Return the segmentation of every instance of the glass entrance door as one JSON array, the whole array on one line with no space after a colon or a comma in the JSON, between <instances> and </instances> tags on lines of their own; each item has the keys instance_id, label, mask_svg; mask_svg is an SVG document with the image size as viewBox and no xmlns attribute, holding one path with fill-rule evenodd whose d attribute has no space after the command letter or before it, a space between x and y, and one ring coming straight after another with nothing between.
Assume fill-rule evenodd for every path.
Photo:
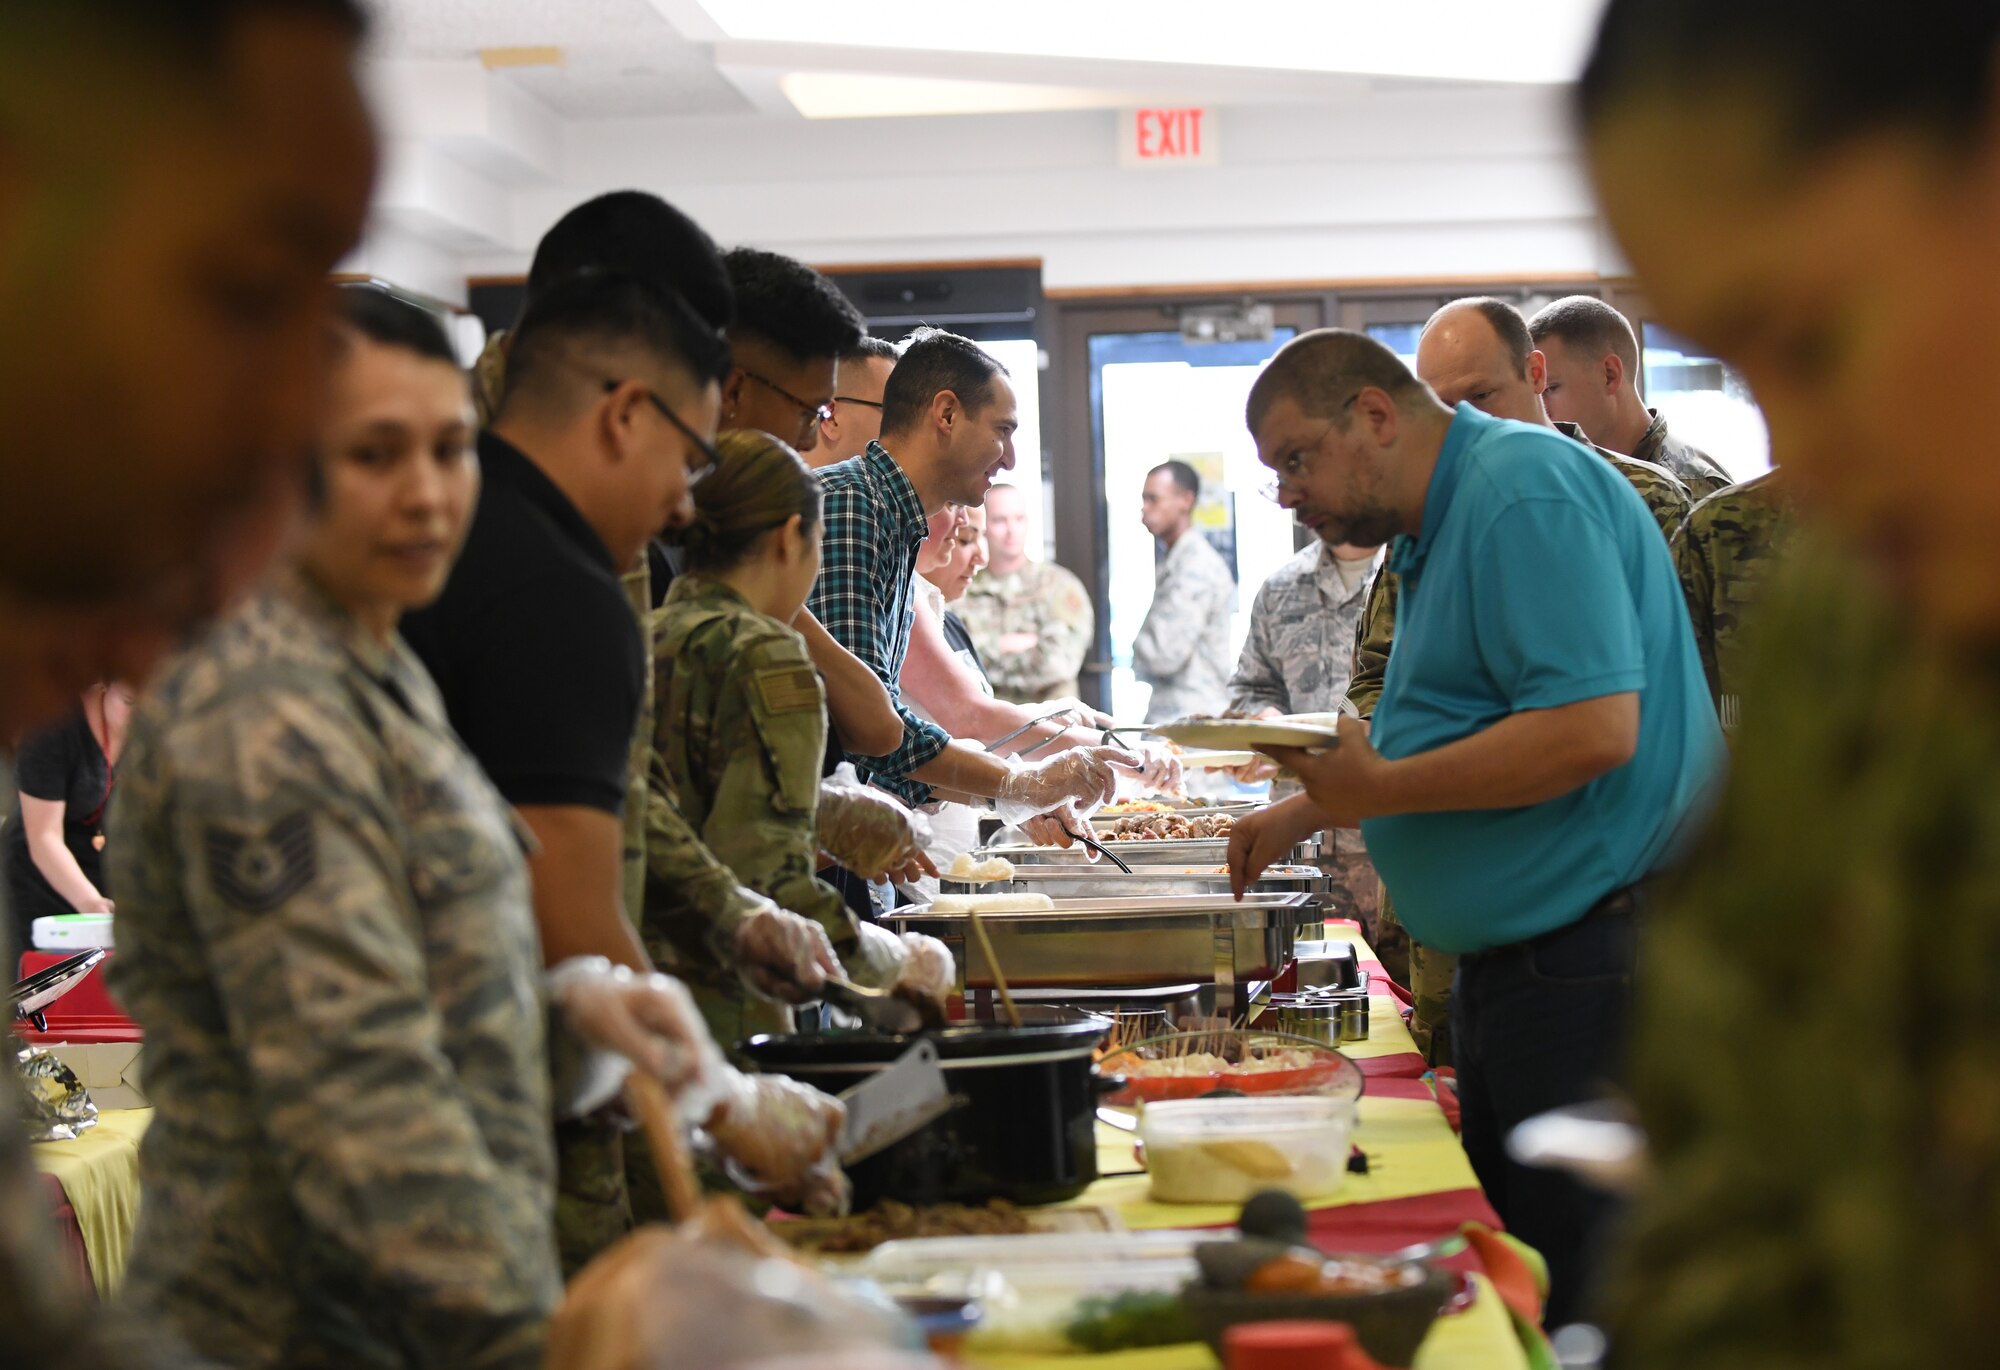
<instances>
[{"instance_id":1,"label":"glass entrance door","mask_svg":"<svg viewBox=\"0 0 2000 1370\"><path fill-rule=\"evenodd\" d=\"M1086 668L1085 691L1123 722L1142 719L1151 690L1132 674L1131 645L1151 604L1160 547L1140 523L1141 491L1149 471L1170 459L1184 460L1200 474L1203 488L1195 513L1195 533L1208 539L1232 569L1238 586L1231 636L1231 654L1240 651L1255 591L1300 545L1291 516L1260 494L1267 478L1243 421L1249 389L1263 366L1284 342L1321 322L1316 301L1276 305L1270 336L1238 341L1190 341L1171 309L1097 309L1066 320L1064 354L1088 420L1089 462L1059 460L1054 463L1059 550L1092 587L1098 614L1096 647ZM1087 550L1094 577L1078 564L1077 550Z\"/></svg>"}]
</instances>

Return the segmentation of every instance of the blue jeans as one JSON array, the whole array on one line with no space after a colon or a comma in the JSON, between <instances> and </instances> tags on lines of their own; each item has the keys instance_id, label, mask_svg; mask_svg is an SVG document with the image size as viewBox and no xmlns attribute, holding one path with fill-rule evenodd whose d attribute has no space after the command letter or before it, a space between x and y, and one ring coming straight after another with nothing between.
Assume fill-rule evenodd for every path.
<instances>
[{"instance_id":1,"label":"blue jeans","mask_svg":"<svg viewBox=\"0 0 2000 1370\"><path fill-rule=\"evenodd\" d=\"M1641 894L1614 897L1576 923L1532 940L1462 957L1456 977L1451 1012L1461 1105L1463 1145L1485 1191L1510 1232L1536 1248L1548 1261L1551 1289L1545 1321L1551 1329L1584 1315L1599 1248L1619 1208L1617 1200L1562 1173L1516 1165L1505 1153L1505 1139L1515 1125L1547 1110L1596 1100L1622 1077Z\"/></svg>"}]
</instances>

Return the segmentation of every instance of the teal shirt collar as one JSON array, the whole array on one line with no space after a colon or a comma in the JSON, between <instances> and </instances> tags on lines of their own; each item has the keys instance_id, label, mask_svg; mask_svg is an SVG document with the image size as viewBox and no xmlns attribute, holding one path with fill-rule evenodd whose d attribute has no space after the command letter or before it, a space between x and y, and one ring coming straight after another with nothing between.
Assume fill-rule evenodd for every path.
<instances>
[{"instance_id":1,"label":"teal shirt collar","mask_svg":"<svg viewBox=\"0 0 2000 1370\"><path fill-rule=\"evenodd\" d=\"M1387 568L1407 581L1420 575L1457 488L1457 466L1460 455L1482 429L1496 421L1466 403L1460 403L1446 434L1427 489L1424 517L1417 536L1400 535L1392 542Z\"/></svg>"}]
</instances>

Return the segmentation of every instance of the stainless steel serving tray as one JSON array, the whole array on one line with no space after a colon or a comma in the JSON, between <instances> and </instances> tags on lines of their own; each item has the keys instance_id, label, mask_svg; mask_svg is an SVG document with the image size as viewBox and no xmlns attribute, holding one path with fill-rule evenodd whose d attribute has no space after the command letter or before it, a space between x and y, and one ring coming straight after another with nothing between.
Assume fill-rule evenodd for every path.
<instances>
[{"instance_id":1,"label":"stainless steel serving tray","mask_svg":"<svg viewBox=\"0 0 2000 1370\"><path fill-rule=\"evenodd\" d=\"M1228 840L1227 836L1196 840L1121 840L1104 844L1130 865L1219 866L1227 860ZM1017 865L1088 865L1101 860L1079 844L1068 848L1032 846L1016 847L991 847L974 853L975 859L998 856Z\"/></svg>"},{"instance_id":2,"label":"stainless steel serving tray","mask_svg":"<svg viewBox=\"0 0 2000 1370\"><path fill-rule=\"evenodd\" d=\"M1255 892L1238 901L1228 894L1184 894L1056 900L1053 910L985 913L980 916L1009 984L1027 987L1086 987L1095 989L1191 982L1212 985L1217 1011L1236 1012L1253 983L1271 980L1288 960L1302 925L1321 918L1309 892ZM893 928L927 933L942 939L954 954L963 987L991 986L992 973L974 938L968 938L966 914L933 912L927 904L893 910L886 920Z\"/></svg>"},{"instance_id":3,"label":"stainless steel serving tray","mask_svg":"<svg viewBox=\"0 0 2000 1370\"><path fill-rule=\"evenodd\" d=\"M946 893L1042 893L1054 899L1211 894L1224 894L1230 891L1230 877L1221 866L1137 865L1129 875L1106 861L1095 865L1019 864L1012 880L977 885L943 882ZM1279 874L1269 871L1249 889L1259 893L1303 891L1322 894L1330 889L1330 879L1315 866L1299 866Z\"/></svg>"}]
</instances>

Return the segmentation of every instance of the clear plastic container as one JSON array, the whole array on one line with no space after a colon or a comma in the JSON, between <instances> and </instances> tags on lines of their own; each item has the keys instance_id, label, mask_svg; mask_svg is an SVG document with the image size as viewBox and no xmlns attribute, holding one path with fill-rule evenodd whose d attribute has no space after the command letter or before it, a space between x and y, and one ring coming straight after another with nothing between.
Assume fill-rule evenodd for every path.
<instances>
[{"instance_id":1,"label":"clear plastic container","mask_svg":"<svg viewBox=\"0 0 2000 1370\"><path fill-rule=\"evenodd\" d=\"M1237 1204L1264 1190L1281 1189L1303 1200L1323 1199L1337 1192L1346 1176L1356 1109L1353 1100L1330 1097L1245 1097L1178 1100L1146 1104L1139 1115L1139 1130L1151 1179L1151 1198L1164 1203Z\"/></svg>"}]
</instances>

